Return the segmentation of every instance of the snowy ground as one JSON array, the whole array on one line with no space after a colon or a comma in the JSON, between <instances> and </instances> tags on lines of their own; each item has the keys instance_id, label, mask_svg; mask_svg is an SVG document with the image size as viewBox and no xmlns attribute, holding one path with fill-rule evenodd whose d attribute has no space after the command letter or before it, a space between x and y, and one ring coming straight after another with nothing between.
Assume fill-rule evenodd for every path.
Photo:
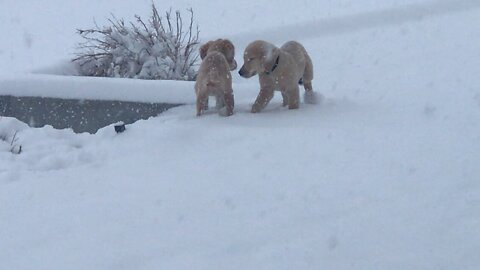
<instances>
[{"instance_id":1,"label":"snowy ground","mask_svg":"<svg viewBox=\"0 0 480 270\"><path fill-rule=\"evenodd\" d=\"M299 110L289 111L281 107L278 95L263 113L253 115L247 112L256 95L258 82L235 77L236 115L224 119L213 113L196 119L192 105L175 108L160 116L127 126L127 132L117 135L110 126L93 135L49 128L31 129L11 118L0 119L0 151L0 269L349 269L477 269L480 261L480 80L478 76L480 53L480 5L473 1L410 1L399 4L394 1L280 1L266 16L260 12L270 1L215 1L191 4L196 8L204 37L229 36L239 45L237 56L240 64L244 44L262 34L279 44L291 38L300 40L311 54L315 65L314 87L326 97L320 105L303 105ZM17 1L6 0L9 8L0 10L0 32L9 34L0 48L1 72L0 89L10 80L24 80L18 74L35 70L45 72L44 66L59 67L58 62L68 58L76 37L69 32L72 28L90 25L91 17L99 18L111 12L128 18L135 5L148 5L149 1L120 1L112 7L113 0L100 1L91 7L88 1ZM12 137L17 130L14 146L22 145L22 154L10 153ZM57 81L50 76L37 75L37 80ZM188 6L190 1L177 1L175 5ZM119 84L133 84L130 80L118 80ZM171 88L185 89L183 83ZM79 12L69 12L74 4Z\"/></svg>"}]
</instances>

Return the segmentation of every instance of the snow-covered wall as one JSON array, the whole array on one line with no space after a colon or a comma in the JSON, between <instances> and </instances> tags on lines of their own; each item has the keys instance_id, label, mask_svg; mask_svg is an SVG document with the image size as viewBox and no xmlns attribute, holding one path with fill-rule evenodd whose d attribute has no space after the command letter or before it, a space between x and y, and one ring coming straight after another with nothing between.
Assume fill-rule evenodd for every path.
<instances>
[{"instance_id":1,"label":"snow-covered wall","mask_svg":"<svg viewBox=\"0 0 480 270\"><path fill-rule=\"evenodd\" d=\"M127 124L133 123L138 120L156 116L170 108L177 106L182 104L160 103L151 103L101 100L87 100L54 98L34 97L17 97L0 95L0 115L10 117L14 117L28 124L33 127L42 127L46 125L50 125L58 129L71 128L74 132L79 133L84 132L95 133L101 128L114 123L122 121Z\"/></svg>"},{"instance_id":2,"label":"snow-covered wall","mask_svg":"<svg viewBox=\"0 0 480 270\"><path fill-rule=\"evenodd\" d=\"M40 127L46 125L51 125L56 128L71 128L76 132L87 132L94 133L100 128L119 121L129 124L141 119L145 119L156 115L172 107L184 104L194 103L193 82L153 81L74 77L42 75L29 75L12 78L0 79L0 115L14 117L34 127Z\"/></svg>"}]
</instances>

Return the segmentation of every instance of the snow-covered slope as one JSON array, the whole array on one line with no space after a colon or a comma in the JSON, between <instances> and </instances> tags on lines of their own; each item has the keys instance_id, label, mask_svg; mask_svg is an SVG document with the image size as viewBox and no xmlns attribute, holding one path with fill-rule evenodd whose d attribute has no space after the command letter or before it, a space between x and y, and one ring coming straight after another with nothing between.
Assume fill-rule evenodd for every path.
<instances>
[{"instance_id":1,"label":"snow-covered slope","mask_svg":"<svg viewBox=\"0 0 480 270\"><path fill-rule=\"evenodd\" d=\"M254 0L235 3L224 1L195 3L204 36L226 35L241 44L256 36L269 27L280 33L276 44L292 35L305 45L315 63L314 88L325 96L321 105L304 105L294 112L282 108L278 95L263 113L253 115L248 112L258 90L257 79L245 80L235 75L236 115L225 119L212 112L198 119L192 105L175 108L160 116L130 125L124 134L115 134L111 126L91 135L49 128L31 129L11 118L0 118L0 134L8 141L0 143L0 269L423 269L477 269L480 264L480 80L478 76L480 11L472 1L456 1L471 4L468 10L451 8L451 12L429 12L415 20L394 18L395 23L365 23L368 27L348 26L340 35L327 33L320 27L318 37L312 29L323 19L339 27L341 21L327 18L363 18L355 13L400 7L392 1L280 1L266 17L259 11L269 3ZM96 12L109 11L113 1L99 1L98 6L90 7L87 1L77 1L79 9L66 24L88 23L73 18L87 18ZM17 56L1 64L26 69L40 68L44 60L32 58L32 65L14 51L29 53L12 45L5 48ZM50 1L50 12L64 13L74 1ZM129 15L133 1L119 1L112 11ZM22 154L16 155L9 152L14 131L18 131L13 145L22 145ZM33 21L43 12L22 14L20 22ZM62 48L51 62L66 58ZM58 45L73 41L74 37L59 38ZM277 13L286 10L295 15L282 17ZM294 30L293 25L308 25L313 27ZM21 10L24 4L14 4L11 8ZM207 12L215 6L220 15ZM236 56L241 64L241 45Z\"/></svg>"}]
</instances>

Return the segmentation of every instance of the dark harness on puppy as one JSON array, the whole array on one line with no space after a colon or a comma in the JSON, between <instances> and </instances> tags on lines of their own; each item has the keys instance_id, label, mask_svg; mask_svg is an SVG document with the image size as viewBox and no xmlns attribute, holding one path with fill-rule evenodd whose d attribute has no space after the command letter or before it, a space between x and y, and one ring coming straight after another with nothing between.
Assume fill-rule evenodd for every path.
<instances>
[{"instance_id":1,"label":"dark harness on puppy","mask_svg":"<svg viewBox=\"0 0 480 270\"><path fill-rule=\"evenodd\" d=\"M275 63L270 71L266 71L265 74L268 75L269 75L278 67L279 63L279 56L278 56L275 62Z\"/></svg>"}]
</instances>

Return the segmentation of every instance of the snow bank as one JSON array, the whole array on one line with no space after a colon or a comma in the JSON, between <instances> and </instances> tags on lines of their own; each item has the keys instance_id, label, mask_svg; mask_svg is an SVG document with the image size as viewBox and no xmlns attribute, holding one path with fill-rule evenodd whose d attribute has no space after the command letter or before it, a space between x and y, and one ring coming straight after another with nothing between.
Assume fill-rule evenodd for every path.
<instances>
[{"instance_id":1,"label":"snow bank","mask_svg":"<svg viewBox=\"0 0 480 270\"><path fill-rule=\"evenodd\" d=\"M165 103L186 104L194 102L195 98L193 82L163 81L154 81L112 78L100 78L46 75L40 75L32 75L12 76L0 78L0 95L27 96L49 97L54 98L77 99L109 100L128 101L155 103Z\"/></svg>"}]
</instances>

